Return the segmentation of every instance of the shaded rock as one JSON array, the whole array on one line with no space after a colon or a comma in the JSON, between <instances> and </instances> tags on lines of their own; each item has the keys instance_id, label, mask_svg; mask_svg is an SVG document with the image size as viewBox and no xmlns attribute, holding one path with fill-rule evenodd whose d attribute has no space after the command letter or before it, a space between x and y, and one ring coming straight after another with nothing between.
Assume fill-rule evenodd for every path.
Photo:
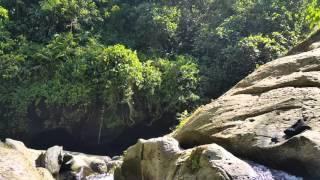
<instances>
[{"instance_id":1,"label":"shaded rock","mask_svg":"<svg viewBox=\"0 0 320 180\"><path fill-rule=\"evenodd\" d=\"M168 137L162 137L164 138L159 138L147 140L141 140L135 145L128 149L121 167L117 168L115 172L115 180L139 180L143 179L158 180L190 179L213 180L211 179L220 180L237 180L254 179L257 175L250 165L234 156L219 146L215 144L200 146L192 149L184 150L180 149L178 143L175 139Z\"/></svg>"},{"instance_id":2,"label":"shaded rock","mask_svg":"<svg viewBox=\"0 0 320 180\"><path fill-rule=\"evenodd\" d=\"M85 178L91 175L98 174L105 174L109 171L108 170L106 162L109 158L105 156L97 156L82 154L83 153L66 152L64 155L62 164L60 172L61 172L60 176L58 177L61 179L80 179Z\"/></svg>"},{"instance_id":3,"label":"shaded rock","mask_svg":"<svg viewBox=\"0 0 320 180\"><path fill-rule=\"evenodd\" d=\"M120 160L116 160L108 161L107 164L107 173L110 174L114 174L114 171L122 165L123 161L121 158Z\"/></svg>"},{"instance_id":4,"label":"shaded rock","mask_svg":"<svg viewBox=\"0 0 320 180\"><path fill-rule=\"evenodd\" d=\"M239 156L277 168L290 171L290 172L314 179L320 179L320 159L315 157L320 157L320 49L316 49L311 51L278 59L262 66L257 70L241 81L234 87L222 96L208 105L201 107L191 116L186 124L181 128L172 133L172 136L178 140L183 147L192 147L196 145L211 143L217 143L232 153ZM294 124L301 118L305 118L307 125L313 129L297 133L291 133L289 138L285 138L285 133L286 129Z\"/></svg>"},{"instance_id":5,"label":"shaded rock","mask_svg":"<svg viewBox=\"0 0 320 180\"><path fill-rule=\"evenodd\" d=\"M306 39L294 47L290 50L288 51L287 55L292 55L304 52L318 48L319 48L320 34L320 30L318 30L312 34Z\"/></svg>"},{"instance_id":6,"label":"shaded rock","mask_svg":"<svg viewBox=\"0 0 320 180\"><path fill-rule=\"evenodd\" d=\"M306 130L311 130L311 127L306 124L302 119L299 119L298 121L289 128L287 128L284 132L286 136L286 138L290 138L291 137L299 134Z\"/></svg>"},{"instance_id":7,"label":"shaded rock","mask_svg":"<svg viewBox=\"0 0 320 180\"><path fill-rule=\"evenodd\" d=\"M310 45L308 50L313 50L319 48L320 48L320 42L317 42L313 43Z\"/></svg>"},{"instance_id":8,"label":"shaded rock","mask_svg":"<svg viewBox=\"0 0 320 180\"><path fill-rule=\"evenodd\" d=\"M38 167L40 168L37 168L38 171L41 177L43 177L43 179L48 180L55 180L52 175L49 171L50 170L48 170L44 168Z\"/></svg>"}]
</instances>

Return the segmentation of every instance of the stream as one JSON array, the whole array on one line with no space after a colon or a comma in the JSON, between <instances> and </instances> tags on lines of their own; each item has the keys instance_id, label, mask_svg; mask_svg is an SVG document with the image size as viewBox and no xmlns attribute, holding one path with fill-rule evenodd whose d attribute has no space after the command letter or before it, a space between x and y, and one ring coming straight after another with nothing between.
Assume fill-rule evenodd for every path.
<instances>
[{"instance_id":1,"label":"stream","mask_svg":"<svg viewBox=\"0 0 320 180\"><path fill-rule=\"evenodd\" d=\"M303 180L303 178L302 177L298 177L293 175L291 175L283 171L271 169L265 166L249 161L246 162L251 165L251 167L255 170L258 175L258 177L254 180Z\"/></svg>"},{"instance_id":2,"label":"stream","mask_svg":"<svg viewBox=\"0 0 320 180\"><path fill-rule=\"evenodd\" d=\"M289 174L283 171L271 169L265 166L251 162L252 161L247 161L247 163L251 165L258 175L258 177L251 180L303 180L303 178L292 175ZM100 175L96 175L87 177L86 179L89 180L114 180L114 179L113 175L102 174Z\"/></svg>"},{"instance_id":3,"label":"stream","mask_svg":"<svg viewBox=\"0 0 320 180\"><path fill-rule=\"evenodd\" d=\"M86 176L86 180L114 180L114 179L113 175L103 174L99 174L101 175L95 175L87 177Z\"/></svg>"}]
</instances>

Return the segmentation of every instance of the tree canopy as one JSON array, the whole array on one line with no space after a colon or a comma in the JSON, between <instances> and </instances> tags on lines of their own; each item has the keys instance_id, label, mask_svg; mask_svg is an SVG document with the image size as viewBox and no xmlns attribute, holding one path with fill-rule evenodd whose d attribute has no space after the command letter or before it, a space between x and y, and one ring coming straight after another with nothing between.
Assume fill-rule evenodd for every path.
<instances>
[{"instance_id":1,"label":"tree canopy","mask_svg":"<svg viewBox=\"0 0 320 180\"><path fill-rule=\"evenodd\" d=\"M100 130L134 125L138 122L152 123L159 120L166 114L175 114L186 110L190 111L198 104L217 97L260 65L279 57L308 35L319 23L319 6L317 0L200 0L162 0L158 1L142 0L0 0L0 133L10 134L24 131L28 119L33 118L45 119L45 127L52 127L75 123L84 119L98 125ZM79 116L67 117L65 111L81 112Z\"/></svg>"}]
</instances>

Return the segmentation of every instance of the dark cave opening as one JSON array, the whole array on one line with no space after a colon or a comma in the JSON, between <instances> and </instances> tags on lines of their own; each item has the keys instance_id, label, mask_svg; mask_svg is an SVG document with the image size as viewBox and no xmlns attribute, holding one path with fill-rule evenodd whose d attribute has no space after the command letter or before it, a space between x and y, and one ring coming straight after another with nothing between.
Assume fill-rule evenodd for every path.
<instances>
[{"instance_id":1,"label":"dark cave opening","mask_svg":"<svg viewBox=\"0 0 320 180\"><path fill-rule=\"evenodd\" d=\"M168 116L162 117L167 120L160 120L155 122L150 126L145 123L140 123L133 126L129 127L113 140L111 142L107 143L98 144L98 143L76 137L65 129L61 128L53 129L40 132L34 135L28 141L24 141L29 148L45 150L55 145L63 146L64 150L89 154L100 155L105 155L110 156L121 155L127 148L136 143L139 138L148 139L158 137L171 132L170 127L172 127L177 123L172 115ZM172 120L168 120L169 118Z\"/></svg>"},{"instance_id":2,"label":"dark cave opening","mask_svg":"<svg viewBox=\"0 0 320 180\"><path fill-rule=\"evenodd\" d=\"M29 142L27 142L27 145L35 149L46 149L55 145L63 146L65 150L66 149L72 149L76 148L79 143L77 139L65 129L61 128L56 128L58 129L54 129L43 131L32 136Z\"/></svg>"}]
</instances>

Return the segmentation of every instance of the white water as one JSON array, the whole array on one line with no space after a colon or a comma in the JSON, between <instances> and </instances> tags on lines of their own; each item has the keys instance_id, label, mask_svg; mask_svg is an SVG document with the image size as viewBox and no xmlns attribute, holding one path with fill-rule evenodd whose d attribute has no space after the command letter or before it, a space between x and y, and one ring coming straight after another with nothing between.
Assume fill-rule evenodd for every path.
<instances>
[{"instance_id":1,"label":"white water","mask_svg":"<svg viewBox=\"0 0 320 180\"><path fill-rule=\"evenodd\" d=\"M303 178L288 174L288 173L282 171L271 169L265 166L248 161L248 162L256 172L258 175L259 176L254 179L251 180L303 180ZM113 175L103 174L99 174L101 175L93 175L85 178L88 180L114 180L114 179Z\"/></svg>"},{"instance_id":2,"label":"white water","mask_svg":"<svg viewBox=\"0 0 320 180\"><path fill-rule=\"evenodd\" d=\"M254 180L303 180L303 178L301 177L294 176L282 171L271 169L265 166L257 164L252 162L247 162L251 165L258 175L258 177Z\"/></svg>"},{"instance_id":3,"label":"white water","mask_svg":"<svg viewBox=\"0 0 320 180\"><path fill-rule=\"evenodd\" d=\"M94 175L86 177L86 180L114 180L114 179L113 175L105 174L102 174L98 175Z\"/></svg>"}]
</instances>

